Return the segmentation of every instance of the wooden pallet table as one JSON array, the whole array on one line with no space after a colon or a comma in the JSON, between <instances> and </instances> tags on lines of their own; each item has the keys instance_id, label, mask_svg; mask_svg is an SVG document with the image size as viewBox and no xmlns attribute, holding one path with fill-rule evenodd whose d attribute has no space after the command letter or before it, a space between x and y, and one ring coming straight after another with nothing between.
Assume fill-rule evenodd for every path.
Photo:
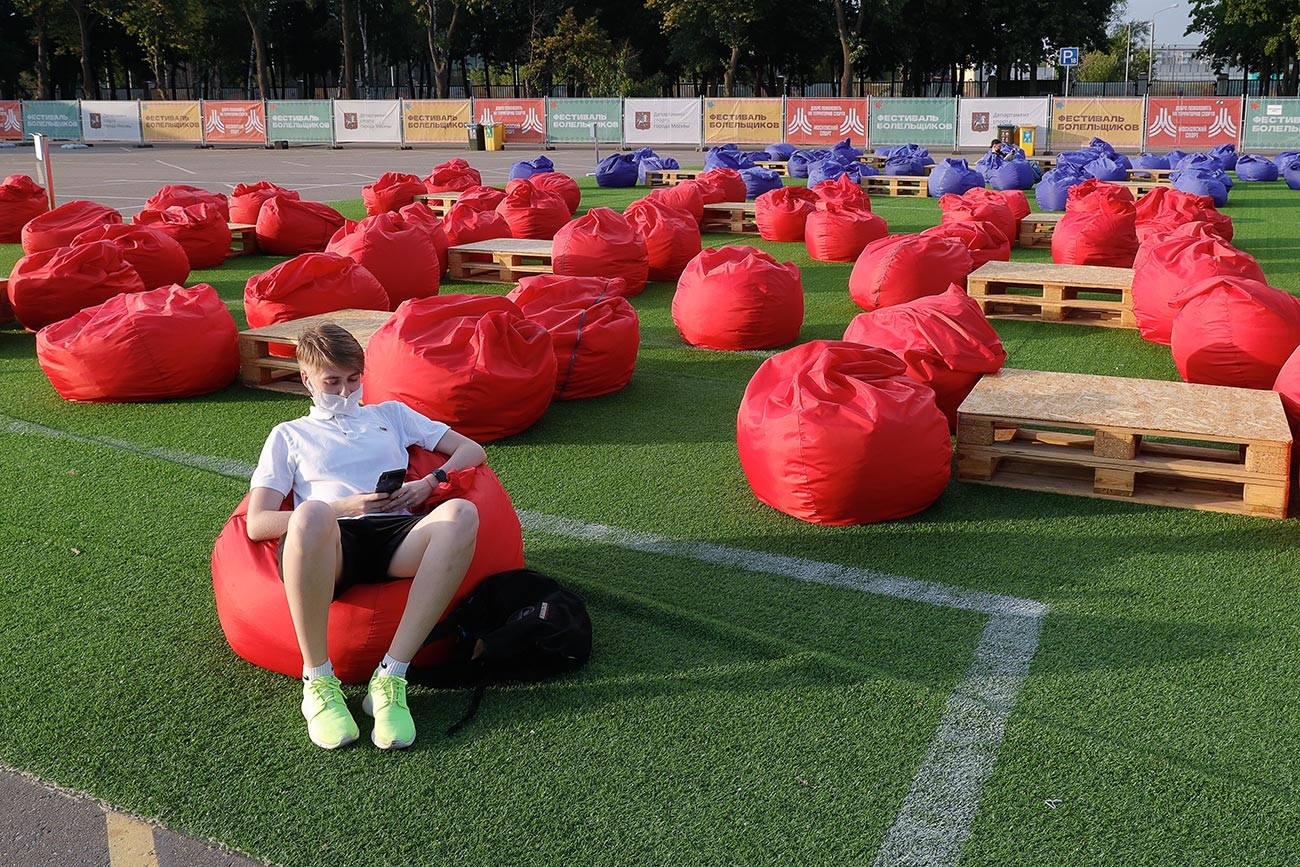
<instances>
[{"instance_id":1,"label":"wooden pallet table","mask_svg":"<svg viewBox=\"0 0 1300 867\"><path fill-rule=\"evenodd\" d=\"M868 195L893 196L911 196L928 197L928 177L924 175L882 175L862 177L862 185Z\"/></svg>"},{"instance_id":2,"label":"wooden pallet table","mask_svg":"<svg viewBox=\"0 0 1300 867\"><path fill-rule=\"evenodd\" d=\"M1166 178L1165 180L1134 180L1119 182L1108 182L1125 187L1131 190L1135 198L1139 198L1149 192L1159 187L1172 187L1172 182Z\"/></svg>"},{"instance_id":3,"label":"wooden pallet table","mask_svg":"<svg viewBox=\"0 0 1300 867\"><path fill-rule=\"evenodd\" d=\"M788 161L763 160L765 161L755 161L756 166L774 171L780 176L789 176Z\"/></svg>"},{"instance_id":4,"label":"wooden pallet table","mask_svg":"<svg viewBox=\"0 0 1300 867\"><path fill-rule=\"evenodd\" d=\"M231 233L231 248L228 256L236 256L254 254L258 253L258 248L254 225L229 222L228 226Z\"/></svg>"},{"instance_id":5,"label":"wooden pallet table","mask_svg":"<svg viewBox=\"0 0 1300 867\"><path fill-rule=\"evenodd\" d=\"M302 331L311 326L328 322L336 323L353 335L364 348L375 331L387 321L392 314L388 311L347 309L325 314L317 315L241 332L239 336L240 368L240 382L248 386L291 393L307 393L300 379L297 359L272 356L269 351L272 344L286 344L295 347Z\"/></svg>"},{"instance_id":6,"label":"wooden pallet table","mask_svg":"<svg viewBox=\"0 0 1300 867\"><path fill-rule=\"evenodd\" d=\"M756 221L756 205L752 202L723 202L704 205L704 215L700 227L702 232L754 233L758 231Z\"/></svg>"},{"instance_id":7,"label":"wooden pallet table","mask_svg":"<svg viewBox=\"0 0 1300 867\"><path fill-rule=\"evenodd\" d=\"M449 269L448 276L454 279L477 282L511 283L529 275L553 273L552 251L554 243L550 240L504 238L484 241L450 247L448 251Z\"/></svg>"},{"instance_id":8,"label":"wooden pallet table","mask_svg":"<svg viewBox=\"0 0 1300 867\"><path fill-rule=\"evenodd\" d=\"M998 374L985 376L959 408L956 451L958 479L1009 487L1281 519L1286 517L1289 490L1291 434L1277 392L1114 377L1005 369Z\"/></svg>"},{"instance_id":9,"label":"wooden pallet table","mask_svg":"<svg viewBox=\"0 0 1300 867\"><path fill-rule=\"evenodd\" d=\"M1127 175L1130 180L1141 180L1145 179L1158 182L1167 182L1173 169L1145 168L1130 168L1126 169Z\"/></svg>"},{"instance_id":10,"label":"wooden pallet table","mask_svg":"<svg viewBox=\"0 0 1300 867\"><path fill-rule=\"evenodd\" d=\"M856 158L857 162L880 169L884 167L885 163L888 158L886 156L871 154L863 154Z\"/></svg>"},{"instance_id":11,"label":"wooden pallet table","mask_svg":"<svg viewBox=\"0 0 1300 867\"><path fill-rule=\"evenodd\" d=\"M423 203L436 215L441 217L445 216L461 195L461 191L442 191L434 193L419 194L414 197L414 201Z\"/></svg>"},{"instance_id":12,"label":"wooden pallet table","mask_svg":"<svg viewBox=\"0 0 1300 867\"><path fill-rule=\"evenodd\" d=\"M644 173L646 187L674 186L683 181L695 179L701 172L692 170L674 170L663 169L659 170L648 170Z\"/></svg>"},{"instance_id":13,"label":"wooden pallet table","mask_svg":"<svg viewBox=\"0 0 1300 867\"><path fill-rule=\"evenodd\" d=\"M1020 233L1018 239L1019 247L1030 247L1050 244L1053 232L1064 213L1050 212L1048 213L1032 213L1020 221Z\"/></svg>"},{"instance_id":14,"label":"wooden pallet table","mask_svg":"<svg viewBox=\"0 0 1300 867\"><path fill-rule=\"evenodd\" d=\"M977 301L985 314L991 318L1052 322L1068 324L1136 328L1131 293L1133 270L1126 268L1038 263L992 261L982 266L968 276L968 294ZM1084 293L1105 295L1102 299L1079 298Z\"/></svg>"},{"instance_id":15,"label":"wooden pallet table","mask_svg":"<svg viewBox=\"0 0 1300 867\"><path fill-rule=\"evenodd\" d=\"M0 278L0 324L6 323L15 317L8 295L8 278Z\"/></svg>"}]
</instances>

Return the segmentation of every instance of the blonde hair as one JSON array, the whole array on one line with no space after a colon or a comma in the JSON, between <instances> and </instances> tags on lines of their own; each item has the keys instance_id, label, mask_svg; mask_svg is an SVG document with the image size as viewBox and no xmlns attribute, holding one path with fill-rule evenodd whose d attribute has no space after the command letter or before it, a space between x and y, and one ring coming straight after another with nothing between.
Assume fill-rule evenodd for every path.
<instances>
[{"instance_id":1,"label":"blonde hair","mask_svg":"<svg viewBox=\"0 0 1300 867\"><path fill-rule=\"evenodd\" d=\"M300 367L320 370L327 366L364 371L364 351L358 341L345 329L335 323L324 323L306 329L299 335L296 354Z\"/></svg>"}]
</instances>

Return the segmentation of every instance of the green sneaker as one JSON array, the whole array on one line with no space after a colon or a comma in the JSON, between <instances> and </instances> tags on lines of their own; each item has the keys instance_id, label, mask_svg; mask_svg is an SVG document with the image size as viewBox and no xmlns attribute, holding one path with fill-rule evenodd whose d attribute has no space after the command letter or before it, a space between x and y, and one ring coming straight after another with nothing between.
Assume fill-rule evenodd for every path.
<instances>
[{"instance_id":1,"label":"green sneaker","mask_svg":"<svg viewBox=\"0 0 1300 867\"><path fill-rule=\"evenodd\" d=\"M396 676L380 675L377 671L372 677L362 706L365 713L374 718L375 722L371 737L372 742L381 749L393 749L409 747L414 741L416 733L413 719L408 707L406 697L407 680Z\"/></svg>"},{"instance_id":2,"label":"green sneaker","mask_svg":"<svg viewBox=\"0 0 1300 867\"><path fill-rule=\"evenodd\" d=\"M358 726L347 708L339 678L332 676L319 676L304 683L304 695L301 708L308 725L309 736L313 743L325 749L334 749L355 741L359 735Z\"/></svg>"}]
</instances>

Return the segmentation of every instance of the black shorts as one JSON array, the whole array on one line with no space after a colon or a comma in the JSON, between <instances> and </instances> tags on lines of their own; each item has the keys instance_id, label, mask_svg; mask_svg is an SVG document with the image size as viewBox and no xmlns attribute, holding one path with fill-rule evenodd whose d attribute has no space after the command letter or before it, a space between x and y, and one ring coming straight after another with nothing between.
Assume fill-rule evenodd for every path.
<instances>
[{"instance_id":1,"label":"black shorts","mask_svg":"<svg viewBox=\"0 0 1300 867\"><path fill-rule=\"evenodd\" d=\"M353 584L378 583L395 580L387 571L395 553L415 525L426 516L418 515L368 515L356 518L338 519L343 559L342 573L335 587L335 598ZM283 555L286 535L280 537L277 549L277 560L281 581L283 581Z\"/></svg>"}]
</instances>

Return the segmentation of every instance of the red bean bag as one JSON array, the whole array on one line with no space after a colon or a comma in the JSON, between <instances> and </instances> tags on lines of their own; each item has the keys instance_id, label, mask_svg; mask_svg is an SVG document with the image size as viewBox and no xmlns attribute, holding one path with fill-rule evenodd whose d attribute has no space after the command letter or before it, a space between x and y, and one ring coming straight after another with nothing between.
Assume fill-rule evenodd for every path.
<instances>
[{"instance_id":1,"label":"red bean bag","mask_svg":"<svg viewBox=\"0 0 1300 867\"><path fill-rule=\"evenodd\" d=\"M888 235L888 225L882 217L835 200L824 200L817 203L815 211L808 216L805 225L805 243L810 256L818 261L853 262L870 243Z\"/></svg>"},{"instance_id":2,"label":"red bean bag","mask_svg":"<svg viewBox=\"0 0 1300 867\"><path fill-rule=\"evenodd\" d=\"M0 243L9 244L21 243L22 229L27 222L49 210L46 190L26 175L15 174L7 177L0 185Z\"/></svg>"},{"instance_id":3,"label":"red bean bag","mask_svg":"<svg viewBox=\"0 0 1300 867\"><path fill-rule=\"evenodd\" d=\"M718 248L706 248L687 265L680 278L672 302L673 321L685 341L693 345L716 350L748 350L769 348L792 343L798 338L804 315L804 298L800 272L794 263L778 263L770 254L753 247L737 245Z\"/></svg>"},{"instance_id":4,"label":"red bean bag","mask_svg":"<svg viewBox=\"0 0 1300 867\"><path fill-rule=\"evenodd\" d=\"M191 270L188 256L180 243L170 236L150 226L134 224L105 224L77 235L70 246L78 246L101 241L108 241L118 248L124 258L136 271L147 290L175 284L183 285Z\"/></svg>"},{"instance_id":5,"label":"red bean bag","mask_svg":"<svg viewBox=\"0 0 1300 867\"><path fill-rule=\"evenodd\" d=\"M833 179L820 181L809 188L817 196L819 201L833 201L843 205L851 206L864 211L871 211L870 200L859 182L855 182L849 174L843 173Z\"/></svg>"},{"instance_id":6,"label":"red bean bag","mask_svg":"<svg viewBox=\"0 0 1300 867\"><path fill-rule=\"evenodd\" d=\"M1032 210L1024 190L1001 190L1000 194L1006 202L1017 222L1017 234L1019 231L1019 223L1031 214Z\"/></svg>"},{"instance_id":7,"label":"red bean bag","mask_svg":"<svg viewBox=\"0 0 1300 867\"><path fill-rule=\"evenodd\" d=\"M509 182L505 196L496 209L506 220L510 227L513 238L552 239L571 217L567 204L559 194L534 187L528 180L517 179Z\"/></svg>"},{"instance_id":8,"label":"red bean bag","mask_svg":"<svg viewBox=\"0 0 1300 867\"><path fill-rule=\"evenodd\" d=\"M905 363L884 349L837 341L815 340L793 348L764 361L748 384L737 417L737 442L741 466L756 497L771 507L805 521L826 525L864 524L904 517L928 508L944 490L950 477L951 444L947 421L937 407L933 390L907 375Z\"/></svg>"},{"instance_id":9,"label":"red bean bag","mask_svg":"<svg viewBox=\"0 0 1300 867\"><path fill-rule=\"evenodd\" d=\"M1120 267L1131 267L1137 250L1136 213L1132 195L1126 188L1092 179L1068 188L1066 210L1051 237L1052 258L1055 263Z\"/></svg>"},{"instance_id":10,"label":"red bean bag","mask_svg":"<svg viewBox=\"0 0 1300 867\"><path fill-rule=\"evenodd\" d=\"M24 327L34 331L69 317L83 309L100 304L119 294L145 291L145 287L135 269L128 263L119 249L112 242L95 242L73 247L61 247L28 255L18 261L11 272L8 285L9 297L15 315Z\"/></svg>"},{"instance_id":11,"label":"red bean bag","mask_svg":"<svg viewBox=\"0 0 1300 867\"><path fill-rule=\"evenodd\" d=\"M260 667L294 677L300 676L303 664L277 563L277 539L254 542L247 537L246 515L249 501L245 496L216 539L211 561L217 613L227 640L235 654ZM346 683L366 683L391 643L408 597L412 580L401 579L384 582L353 584L331 603L328 626L328 651L337 676ZM523 566L521 526L509 497L493 472L484 467L449 472L449 483L440 486L429 503L434 504L458 496L477 506L479 525L476 548L467 573L450 604L450 610L487 575ZM451 647L449 638L427 644L413 659L414 668L427 669L448 661ZM408 481L428 473L443 463L444 457L412 447ZM288 498L281 509L292 508Z\"/></svg>"},{"instance_id":12,"label":"red bean bag","mask_svg":"<svg viewBox=\"0 0 1300 867\"><path fill-rule=\"evenodd\" d=\"M506 192L499 188L487 186L478 186L463 192L456 200L456 204L469 208L473 208L477 210L496 210L506 197Z\"/></svg>"},{"instance_id":13,"label":"red bean bag","mask_svg":"<svg viewBox=\"0 0 1300 867\"><path fill-rule=\"evenodd\" d=\"M638 295L644 290L649 268L647 245L644 238L624 216L609 208L597 206L581 217L565 223L554 235L553 254L553 272L558 275L619 277L626 281L628 295Z\"/></svg>"},{"instance_id":14,"label":"red bean bag","mask_svg":"<svg viewBox=\"0 0 1300 867\"><path fill-rule=\"evenodd\" d=\"M214 206L226 221L230 219L230 208L228 199L224 194L205 190L194 186L182 184L174 184L164 186L144 203L144 210L161 211L171 207L189 207L193 205L206 204Z\"/></svg>"},{"instance_id":15,"label":"red bean bag","mask_svg":"<svg viewBox=\"0 0 1300 867\"><path fill-rule=\"evenodd\" d=\"M428 417L445 422L460 433L483 443L526 430L542 416L555 390L556 372L552 339L544 327L525 318L517 306L501 296L445 295L408 301L373 335L367 346L363 381L368 401L399 400Z\"/></svg>"},{"instance_id":16,"label":"red bean bag","mask_svg":"<svg viewBox=\"0 0 1300 867\"><path fill-rule=\"evenodd\" d=\"M1156 343L1169 344L1176 310L1171 303L1173 297L1186 287L1212 277L1234 277L1265 283L1266 278L1256 259L1209 232L1200 236L1180 233L1150 235L1141 245L1135 258L1132 294L1133 309L1142 338ZM1205 227L1209 225L1199 221L1188 225Z\"/></svg>"},{"instance_id":17,"label":"red bean bag","mask_svg":"<svg viewBox=\"0 0 1300 867\"><path fill-rule=\"evenodd\" d=\"M37 359L57 393L66 400L94 402L143 402L196 396L225 388L235 380L239 371L238 336L236 322L212 286L199 284L189 288L176 285L140 292L120 294L39 330L36 342Z\"/></svg>"},{"instance_id":18,"label":"red bean bag","mask_svg":"<svg viewBox=\"0 0 1300 867\"><path fill-rule=\"evenodd\" d=\"M963 243L955 239L920 234L888 236L869 244L858 258L849 277L849 289L852 300L861 308L868 311L910 301L924 296L942 294L953 283L963 286L974 265L971 254Z\"/></svg>"},{"instance_id":19,"label":"red bean bag","mask_svg":"<svg viewBox=\"0 0 1300 867\"><path fill-rule=\"evenodd\" d=\"M1018 221L1002 194L982 187L975 187L960 195L946 194L940 198L939 203L942 214L940 223L967 222L986 222L992 224L1009 243L1011 239L1018 236Z\"/></svg>"},{"instance_id":20,"label":"red bean bag","mask_svg":"<svg viewBox=\"0 0 1300 867\"><path fill-rule=\"evenodd\" d=\"M431 193L450 191L465 191L482 184L481 174L462 158L455 158L434 167L430 175L423 179L426 190Z\"/></svg>"},{"instance_id":21,"label":"red bean bag","mask_svg":"<svg viewBox=\"0 0 1300 867\"><path fill-rule=\"evenodd\" d=\"M25 255L68 246L76 236L87 230L103 224L119 224L123 222L122 215L117 211L97 203L76 199L30 219L21 229L21 241Z\"/></svg>"},{"instance_id":22,"label":"red bean bag","mask_svg":"<svg viewBox=\"0 0 1300 867\"><path fill-rule=\"evenodd\" d=\"M1136 204L1136 231L1139 241L1143 241L1148 234L1176 230L1179 226L1198 221L1207 222L1226 242L1233 239L1233 227L1231 218L1216 209L1210 197L1185 192L1168 187L1159 186L1144 195Z\"/></svg>"},{"instance_id":23,"label":"red bean bag","mask_svg":"<svg viewBox=\"0 0 1300 867\"><path fill-rule=\"evenodd\" d=\"M431 239L438 254L440 265L440 274L444 276L449 272L449 262L447 252L450 245L450 241L443 225L443 220L422 204L417 203L402 207L398 212L398 216L403 220L425 230Z\"/></svg>"},{"instance_id":24,"label":"red bean bag","mask_svg":"<svg viewBox=\"0 0 1300 867\"><path fill-rule=\"evenodd\" d=\"M555 400L568 400L595 397L616 391L626 386L634 372L639 346L639 321L635 310L625 297L626 286L622 278L577 277L539 275L522 278L507 298L515 303L527 318L543 326L551 335L556 368Z\"/></svg>"},{"instance_id":25,"label":"red bean bag","mask_svg":"<svg viewBox=\"0 0 1300 867\"><path fill-rule=\"evenodd\" d=\"M408 299L435 295L439 292L441 268L438 250L427 228L396 213L383 212L357 223L350 222L336 232L325 252L344 256L361 265L381 284L387 296L390 309L395 309L400 302Z\"/></svg>"},{"instance_id":26,"label":"red bean bag","mask_svg":"<svg viewBox=\"0 0 1300 867\"><path fill-rule=\"evenodd\" d=\"M226 216L213 204L198 204L187 206L170 206L163 210L143 210L134 217L134 223L157 230L177 241L184 250L192 269L213 268L220 266L229 255L232 237Z\"/></svg>"},{"instance_id":27,"label":"red bean bag","mask_svg":"<svg viewBox=\"0 0 1300 867\"><path fill-rule=\"evenodd\" d=\"M699 224L686 212L665 205L658 201L643 198L634 202L625 209L624 215L630 224L645 240L649 267L649 279L657 281L676 281L688 262L700 252L702 245Z\"/></svg>"},{"instance_id":28,"label":"red bean bag","mask_svg":"<svg viewBox=\"0 0 1300 867\"><path fill-rule=\"evenodd\" d=\"M694 180L689 180L670 187L656 188L645 196L643 200L651 200L688 213L698 223L702 222L705 202L703 194L705 189Z\"/></svg>"},{"instance_id":29,"label":"red bean bag","mask_svg":"<svg viewBox=\"0 0 1300 867\"><path fill-rule=\"evenodd\" d=\"M426 193L426 188L422 180L417 175L394 172L385 172L373 183L362 187L362 200L369 216L390 211L395 211L404 206L412 204L415 196Z\"/></svg>"},{"instance_id":30,"label":"red bean bag","mask_svg":"<svg viewBox=\"0 0 1300 867\"><path fill-rule=\"evenodd\" d=\"M1291 355L1279 371L1272 390L1278 392L1295 440L1300 443L1300 347ZM1293 453L1296 447L1293 442Z\"/></svg>"},{"instance_id":31,"label":"red bean bag","mask_svg":"<svg viewBox=\"0 0 1300 867\"><path fill-rule=\"evenodd\" d=\"M746 202L747 190L743 178L737 170L726 168L716 168L700 174L693 181L700 186L704 204L710 204L720 202Z\"/></svg>"},{"instance_id":32,"label":"red bean bag","mask_svg":"<svg viewBox=\"0 0 1300 867\"><path fill-rule=\"evenodd\" d=\"M263 205L268 199L280 197L300 199L300 194L296 191L286 189L268 181L261 181L251 184L238 184L233 188L229 201L229 212L231 222L244 225L255 225Z\"/></svg>"},{"instance_id":33,"label":"red bean bag","mask_svg":"<svg viewBox=\"0 0 1300 867\"><path fill-rule=\"evenodd\" d=\"M503 216L494 210L481 211L458 203L449 209L443 221L443 227L450 246L456 246L480 241L512 237L509 224Z\"/></svg>"},{"instance_id":34,"label":"red bean bag","mask_svg":"<svg viewBox=\"0 0 1300 867\"><path fill-rule=\"evenodd\" d=\"M800 242L804 240L806 220L815 209L815 205L819 198L817 194L803 187L783 187L761 194L755 201L755 219L760 236L765 240L774 241Z\"/></svg>"},{"instance_id":35,"label":"red bean bag","mask_svg":"<svg viewBox=\"0 0 1300 867\"><path fill-rule=\"evenodd\" d=\"M258 216L255 234L260 251L267 254L292 256L307 252L320 252L324 250L333 234L344 225L345 217L326 204L282 197L274 197L264 202Z\"/></svg>"},{"instance_id":36,"label":"red bean bag","mask_svg":"<svg viewBox=\"0 0 1300 867\"><path fill-rule=\"evenodd\" d=\"M559 194L565 201L571 215L575 214L581 203L581 191L576 181L571 177L563 173L551 171L530 176L527 180L536 188Z\"/></svg>"},{"instance_id":37,"label":"red bean bag","mask_svg":"<svg viewBox=\"0 0 1300 867\"><path fill-rule=\"evenodd\" d=\"M908 375L934 389L937 405L947 419L950 431L956 432L958 407L983 375L1000 370L1007 357L997 333L989 323L979 306L960 286L953 284L944 294L928 296L856 316L845 331L844 341L887 349L905 362Z\"/></svg>"},{"instance_id":38,"label":"red bean bag","mask_svg":"<svg viewBox=\"0 0 1300 867\"><path fill-rule=\"evenodd\" d=\"M1186 382L1249 388L1271 389L1284 363L1300 344L1300 300L1260 281L1229 277L1212 277L1186 287L1173 297L1171 304L1177 309L1171 332L1171 349L1178 371Z\"/></svg>"},{"instance_id":39,"label":"red bean bag","mask_svg":"<svg viewBox=\"0 0 1300 867\"><path fill-rule=\"evenodd\" d=\"M345 309L392 310L384 285L366 268L349 257L332 252L301 254L248 279L244 294L245 313L250 327L257 328ZM286 344L270 344L271 354L283 357L293 357L293 347Z\"/></svg>"},{"instance_id":40,"label":"red bean bag","mask_svg":"<svg viewBox=\"0 0 1300 867\"><path fill-rule=\"evenodd\" d=\"M921 234L929 236L952 238L963 243L971 253L973 270L990 261L1010 261L1011 242L994 223L982 221L943 222L941 225L924 230Z\"/></svg>"}]
</instances>

